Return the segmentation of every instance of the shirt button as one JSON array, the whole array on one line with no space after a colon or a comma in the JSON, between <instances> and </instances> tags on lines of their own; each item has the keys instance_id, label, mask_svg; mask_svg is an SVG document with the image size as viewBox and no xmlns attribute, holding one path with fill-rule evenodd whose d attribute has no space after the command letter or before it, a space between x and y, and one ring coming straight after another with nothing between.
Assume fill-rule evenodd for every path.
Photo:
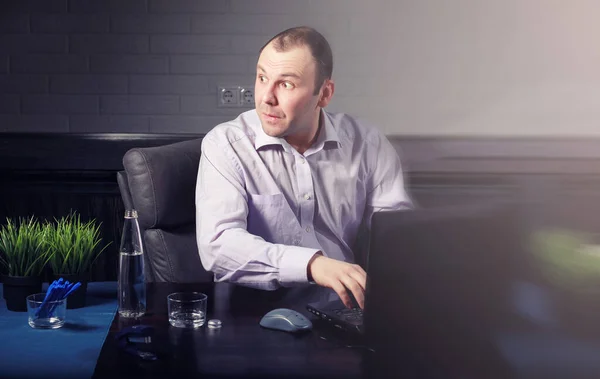
<instances>
[{"instance_id":1,"label":"shirt button","mask_svg":"<svg viewBox=\"0 0 600 379\"><path fill-rule=\"evenodd\" d=\"M303 164L307 161L303 158L301 158L300 163Z\"/></svg>"},{"instance_id":2,"label":"shirt button","mask_svg":"<svg viewBox=\"0 0 600 379\"><path fill-rule=\"evenodd\" d=\"M306 200L310 200L311 199L311 195L307 193L307 194L304 195L304 197Z\"/></svg>"},{"instance_id":3,"label":"shirt button","mask_svg":"<svg viewBox=\"0 0 600 379\"><path fill-rule=\"evenodd\" d=\"M310 230L310 227L306 227L306 229L305 229L307 233L310 232L311 228Z\"/></svg>"}]
</instances>

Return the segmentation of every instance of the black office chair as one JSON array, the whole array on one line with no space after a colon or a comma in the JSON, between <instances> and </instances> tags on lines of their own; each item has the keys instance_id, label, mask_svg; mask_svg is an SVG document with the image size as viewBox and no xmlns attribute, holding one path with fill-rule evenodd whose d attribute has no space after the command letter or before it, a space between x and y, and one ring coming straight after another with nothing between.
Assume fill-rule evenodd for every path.
<instances>
[{"instance_id":1,"label":"black office chair","mask_svg":"<svg viewBox=\"0 0 600 379\"><path fill-rule=\"evenodd\" d=\"M201 282L209 282L213 280L213 275L204 269L200 260L197 246L195 228L195 188L200 157L202 138L155 147L133 148L126 152L123 158L124 171L117 173L117 180L125 208L137 210L140 227L145 250L146 282L174 282L178 283Z\"/></svg>"}]
</instances>

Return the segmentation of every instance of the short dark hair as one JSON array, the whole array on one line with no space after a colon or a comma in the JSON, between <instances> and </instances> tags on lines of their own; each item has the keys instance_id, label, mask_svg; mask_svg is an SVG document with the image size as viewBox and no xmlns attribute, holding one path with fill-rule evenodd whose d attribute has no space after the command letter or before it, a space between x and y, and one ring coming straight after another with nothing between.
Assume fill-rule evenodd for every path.
<instances>
[{"instance_id":1,"label":"short dark hair","mask_svg":"<svg viewBox=\"0 0 600 379\"><path fill-rule=\"evenodd\" d=\"M289 51L292 47L298 47L307 45L317 65L318 71L315 83L315 95L320 87L326 79L331 79L333 68L333 58L331 49L329 44L325 37L313 28L304 26L298 26L282 31L272 38L260 49L259 54L263 51L266 46L273 42L273 46L276 51L281 52Z\"/></svg>"}]
</instances>

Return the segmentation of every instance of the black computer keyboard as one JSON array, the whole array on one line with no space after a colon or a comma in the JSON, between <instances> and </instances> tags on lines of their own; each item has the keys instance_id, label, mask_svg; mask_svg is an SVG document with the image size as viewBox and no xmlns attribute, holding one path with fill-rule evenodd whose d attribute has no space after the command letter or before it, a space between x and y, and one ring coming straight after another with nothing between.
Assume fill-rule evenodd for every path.
<instances>
[{"instance_id":1,"label":"black computer keyboard","mask_svg":"<svg viewBox=\"0 0 600 379\"><path fill-rule=\"evenodd\" d=\"M361 308L355 307L357 308L350 308L352 309L345 308L337 309L333 311L335 314L344 319L348 321L358 321L362 322L363 316L363 311Z\"/></svg>"}]
</instances>

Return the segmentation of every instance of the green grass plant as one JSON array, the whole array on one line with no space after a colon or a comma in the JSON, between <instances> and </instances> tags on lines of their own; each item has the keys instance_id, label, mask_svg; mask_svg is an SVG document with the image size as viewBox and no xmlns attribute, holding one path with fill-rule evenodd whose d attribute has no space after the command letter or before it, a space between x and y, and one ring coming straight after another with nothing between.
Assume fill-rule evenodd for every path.
<instances>
[{"instance_id":1,"label":"green grass plant","mask_svg":"<svg viewBox=\"0 0 600 379\"><path fill-rule=\"evenodd\" d=\"M0 226L0 261L6 268L5 273L10 276L40 276L50 256L45 246L45 241L47 230L34 216L27 218L19 218L16 223L13 219L7 218L7 224Z\"/></svg>"},{"instance_id":2,"label":"green grass plant","mask_svg":"<svg viewBox=\"0 0 600 379\"><path fill-rule=\"evenodd\" d=\"M70 214L55 221L55 223L46 225L47 230L46 245L50 255L49 264L54 274L76 275L86 273L109 244L99 248L102 241L100 230L102 224L97 224L94 219L87 222L81 221L80 215L75 212L71 212Z\"/></svg>"}]
</instances>

